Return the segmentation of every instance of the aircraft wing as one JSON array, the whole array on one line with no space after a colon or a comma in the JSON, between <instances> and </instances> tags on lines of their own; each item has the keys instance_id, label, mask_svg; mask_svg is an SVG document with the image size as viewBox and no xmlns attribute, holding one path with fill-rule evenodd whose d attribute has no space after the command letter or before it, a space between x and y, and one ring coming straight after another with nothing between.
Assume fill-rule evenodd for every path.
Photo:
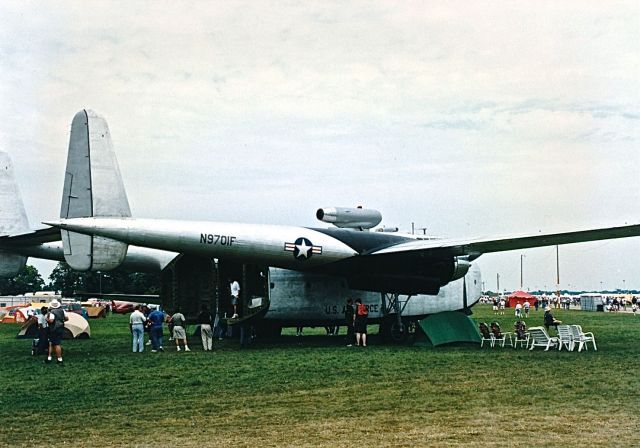
<instances>
[{"instance_id":1,"label":"aircraft wing","mask_svg":"<svg viewBox=\"0 0 640 448\"><path fill-rule=\"evenodd\" d=\"M595 241L600 240L640 236L640 224L567 232L495 238L455 239L425 240L417 240L405 242L381 249L373 251L366 255L376 256L386 254L393 254L427 252L447 253L453 256L460 256L469 255L476 259L480 254L555 245Z\"/></svg>"},{"instance_id":2,"label":"aircraft wing","mask_svg":"<svg viewBox=\"0 0 640 448\"><path fill-rule=\"evenodd\" d=\"M51 242L60 241L61 237L60 229L48 227L48 228L39 229L18 234L15 234L0 236L0 247L7 247L30 246L38 245Z\"/></svg>"}]
</instances>

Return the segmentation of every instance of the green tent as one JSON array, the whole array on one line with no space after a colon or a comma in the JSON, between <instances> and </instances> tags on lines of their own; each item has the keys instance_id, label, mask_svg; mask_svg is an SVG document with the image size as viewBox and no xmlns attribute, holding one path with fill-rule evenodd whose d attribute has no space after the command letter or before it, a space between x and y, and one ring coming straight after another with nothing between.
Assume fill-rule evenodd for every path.
<instances>
[{"instance_id":1,"label":"green tent","mask_svg":"<svg viewBox=\"0 0 640 448\"><path fill-rule=\"evenodd\" d=\"M418 324L426 336L426 344L419 345L431 345L436 346L444 344L461 342L480 343L481 339L478 329L474 321L468 316L460 312L452 311L448 311L431 315L419 321Z\"/></svg>"}]
</instances>

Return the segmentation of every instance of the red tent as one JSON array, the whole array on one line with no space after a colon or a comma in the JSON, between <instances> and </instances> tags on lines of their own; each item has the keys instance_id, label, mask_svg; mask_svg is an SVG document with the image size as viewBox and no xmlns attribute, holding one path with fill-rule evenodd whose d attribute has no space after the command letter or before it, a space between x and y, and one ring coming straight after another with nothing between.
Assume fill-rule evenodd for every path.
<instances>
[{"instance_id":1,"label":"red tent","mask_svg":"<svg viewBox=\"0 0 640 448\"><path fill-rule=\"evenodd\" d=\"M537 297L533 295L523 291L516 291L508 296L508 306L514 308L517 303L524 304L525 300L529 302L532 307L538 299Z\"/></svg>"}]
</instances>

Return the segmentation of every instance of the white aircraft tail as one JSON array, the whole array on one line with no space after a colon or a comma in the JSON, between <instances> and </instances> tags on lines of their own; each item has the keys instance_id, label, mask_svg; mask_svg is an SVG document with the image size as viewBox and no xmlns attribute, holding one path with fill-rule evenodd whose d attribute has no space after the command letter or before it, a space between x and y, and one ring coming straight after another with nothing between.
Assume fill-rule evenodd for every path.
<instances>
[{"instance_id":1,"label":"white aircraft tail","mask_svg":"<svg viewBox=\"0 0 640 448\"><path fill-rule=\"evenodd\" d=\"M0 151L0 236L5 236L27 232L30 230L26 213L19 189L14 174L12 162L8 154ZM26 263L27 257L6 252L0 250L0 278L12 277L22 270Z\"/></svg>"},{"instance_id":2,"label":"white aircraft tail","mask_svg":"<svg viewBox=\"0 0 640 448\"><path fill-rule=\"evenodd\" d=\"M72 122L60 218L103 217L131 217L129 205L114 151L108 126L106 120L91 110L82 110L75 115ZM62 230L62 237L65 259L72 268L78 270L110 270L120 265L127 253L127 245L123 243L103 237L93 236Z\"/></svg>"}]
</instances>

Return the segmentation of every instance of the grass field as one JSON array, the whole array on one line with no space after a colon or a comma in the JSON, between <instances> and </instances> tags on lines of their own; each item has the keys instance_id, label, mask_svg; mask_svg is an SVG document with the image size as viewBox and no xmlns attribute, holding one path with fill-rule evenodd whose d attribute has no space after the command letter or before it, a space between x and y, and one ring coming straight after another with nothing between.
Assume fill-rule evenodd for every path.
<instances>
[{"instance_id":1,"label":"grass field","mask_svg":"<svg viewBox=\"0 0 640 448\"><path fill-rule=\"evenodd\" d=\"M47 365L30 356L30 340L16 340L17 326L0 324L0 377L3 391L0 397L0 446L294 446L591 446L640 446L640 316L571 311L553 313L566 323L577 323L596 334L598 352L548 352L462 346L433 348L379 345L374 337L369 348L344 348L341 337L322 336L323 330L305 329L305 336L298 338L289 331L277 342L263 343L242 351L235 341L224 341L212 352L202 352L197 340L190 342L195 351L131 354L126 315L91 321L92 340L65 341L65 366ZM475 320L494 320L493 312L485 305L475 306ZM512 315L497 318L505 330L513 327ZM530 326L542 323L542 310L528 320Z\"/></svg>"}]
</instances>

